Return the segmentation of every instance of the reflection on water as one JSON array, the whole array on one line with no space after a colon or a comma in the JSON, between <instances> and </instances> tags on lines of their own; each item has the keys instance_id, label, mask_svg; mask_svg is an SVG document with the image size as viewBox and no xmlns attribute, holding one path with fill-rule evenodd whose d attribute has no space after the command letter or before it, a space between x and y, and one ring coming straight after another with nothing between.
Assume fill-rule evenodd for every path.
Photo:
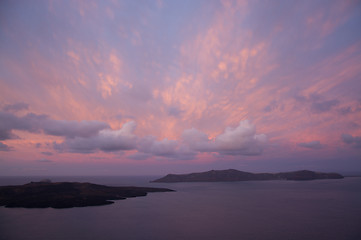
<instances>
[{"instance_id":1,"label":"reflection on water","mask_svg":"<svg viewBox=\"0 0 361 240\"><path fill-rule=\"evenodd\" d=\"M177 183L173 184L155 183L149 183L154 177L56 177L51 181L71 181L90 182L111 185L127 185L165 187L174 189L178 192L164 193L151 193L147 196L119 201L114 204L105 206L65 209L8 209L0 206L0 239L218 239L318 239L361 239L361 178L348 178L337 180L325 180L298 182L290 181L257 181L222 183ZM19 178L0 178L0 185L20 184L41 179Z\"/></svg>"}]
</instances>

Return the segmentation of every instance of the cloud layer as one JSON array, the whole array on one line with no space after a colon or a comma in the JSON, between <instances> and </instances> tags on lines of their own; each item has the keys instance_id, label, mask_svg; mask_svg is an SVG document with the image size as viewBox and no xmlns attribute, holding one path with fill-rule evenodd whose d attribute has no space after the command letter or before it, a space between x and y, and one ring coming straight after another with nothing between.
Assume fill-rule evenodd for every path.
<instances>
[{"instance_id":1,"label":"cloud layer","mask_svg":"<svg viewBox=\"0 0 361 240\"><path fill-rule=\"evenodd\" d=\"M9 146L1 142L0 143L0 151L10 151L11 149Z\"/></svg>"},{"instance_id":2,"label":"cloud layer","mask_svg":"<svg viewBox=\"0 0 361 240\"><path fill-rule=\"evenodd\" d=\"M110 152L124 150L130 150L135 148L136 144L136 137L133 133L136 126L134 122L125 123L121 129L117 130L106 129L99 131L97 135L79 136L73 138L69 138L59 144L54 142L54 148L61 152L89 153L99 150L106 152Z\"/></svg>"},{"instance_id":3,"label":"cloud layer","mask_svg":"<svg viewBox=\"0 0 361 240\"><path fill-rule=\"evenodd\" d=\"M361 41L359 3L351 0L307 1L288 2L277 0L269 4L262 1L150 1L145 4L136 4L132 1L89 1L85 3L80 1L24 1L20 4L6 4L1 8L0 69L0 158L8 163L9 168L0 167L0 173L30 169L24 162L37 163L36 159L48 158L55 162L66 162L69 169L77 163L88 163L90 159L107 169L109 163L133 166L132 174L149 167L161 171L162 167L190 170L197 164L207 169L213 166L224 168L242 166L291 168L297 159L301 163L296 166L305 169L306 159L316 159L321 162L313 165L320 168L329 166L328 161L335 159L335 168L361 168L359 160L348 165L339 159L359 159L360 155L361 117L360 83ZM56 164L42 164L49 167Z\"/></svg>"},{"instance_id":4,"label":"cloud layer","mask_svg":"<svg viewBox=\"0 0 361 240\"><path fill-rule=\"evenodd\" d=\"M25 103L21 102L18 103L10 104L5 105L3 108L4 111L11 112L15 112L23 110L27 110L29 107L29 105Z\"/></svg>"},{"instance_id":5,"label":"cloud layer","mask_svg":"<svg viewBox=\"0 0 361 240\"><path fill-rule=\"evenodd\" d=\"M322 147L322 143L321 145L320 141L313 141L309 142L299 143L298 145L305 148L314 149L321 149Z\"/></svg>"},{"instance_id":6,"label":"cloud layer","mask_svg":"<svg viewBox=\"0 0 361 240\"><path fill-rule=\"evenodd\" d=\"M341 139L342 137L343 142L349 145L350 145L355 148L361 148L361 136L353 136L349 134L342 134Z\"/></svg>"},{"instance_id":7,"label":"cloud layer","mask_svg":"<svg viewBox=\"0 0 361 240\"><path fill-rule=\"evenodd\" d=\"M219 135L214 139L209 139L207 135L195 129L185 130L182 136L182 141L164 139L160 140L153 136L138 137L133 133L136 127L136 123L132 121L124 124L121 129L117 130L107 129L99 131L98 135L87 137L81 137L67 138L63 143L54 143L54 148L61 152L92 153L97 151L112 152L126 150L137 150L139 154L133 155L129 158L140 159L145 159L151 156L156 156L180 159L193 159L198 152L209 152L218 153L222 155L260 155L268 138L263 134L256 134L256 129L249 121L245 120L240 122L237 128L227 127L223 133Z\"/></svg>"},{"instance_id":8,"label":"cloud layer","mask_svg":"<svg viewBox=\"0 0 361 240\"><path fill-rule=\"evenodd\" d=\"M193 150L201 152L218 152L219 154L230 155L260 155L266 142L267 142L267 138L265 134L256 134L256 128L249 121L245 120L240 122L238 126L234 128L230 127L226 128L223 133L217 136L213 139L209 139L207 135L195 129L185 130L182 136L184 140L190 147Z\"/></svg>"},{"instance_id":9,"label":"cloud layer","mask_svg":"<svg viewBox=\"0 0 361 240\"><path fill-rule=\"evenodd\" d=\"M84 120L79 122L77 121L55 120L51 119L45 115L38 115L33 113L29 113L24 116L19 117L11 113L4 112L0 112L0 120L1 124L0 129L0 140L12 139L17 137L12 133L12 130L21 130L30 132L35 133L43 132L45 134L56 136L60 136L68 138L83 137L89 137L97 135L99 131L110 127L107 123L96 121L88 121Z\"/></svg>"},{"instance_id":10,"label":"cloud layer","mask_svg":"<svg viewBox=\"0 0 361 240\"><path fill-rule=\"evenodd\" d=\"M60 152L85 153L93 153L97 151L110 152L129 150L136 150L140 153L146 154L152 156L157 156L182 159L187 159L194 158L197 152L209 152L218 153L222 155L260 155L267 140L266 134L256 134L256 127L246 120L241 121L237 127L226 127L223 133L211 139L204 133L194 128L184 131L182 135L182 141L164 139L159 141L155 136L138 137L133 133L137 126L134 121L127 122L118 130L111 129L109 125L103 122L95 121L76 121L54 120L45 115L38 115L33 113L29 113L24 116L19 117L11 113L4 112L0 112L0 119L1 125L0 132L1 140L16 138L12 131L19 130L35 133L42 133L48 135L64 137L64 141L59 143L55 142L53 144L54 149ZM2 143L1 147L2 151L10 150L8 146ZM41 152L46 155L52 155L48 152Z\"/></svg>"}]
</instances>

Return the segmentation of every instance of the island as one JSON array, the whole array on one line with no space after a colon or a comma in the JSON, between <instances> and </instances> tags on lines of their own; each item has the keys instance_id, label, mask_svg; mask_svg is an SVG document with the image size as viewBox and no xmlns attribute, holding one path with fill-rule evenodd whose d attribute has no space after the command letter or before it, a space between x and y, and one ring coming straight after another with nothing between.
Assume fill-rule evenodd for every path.
<instances>
[{"instance_id":1,"label":"island","mask_svg":"<svg viewBox=\"0 0 361 240\"><path fill-rule=\"evenodd\" d=\"M0 206L4 206L10 208L16 207L31 208L46 208L50 207L55 208L64 208L81 207L105 205L115 203L110 200L121 200L134 197L146 196L148 192L170 192L174 190L163 188L139 187L117 187L107 186L89 183L67 182L58 182L42 181L40 182L32 182L24 185L10 186L0 186Z\"/></svg>"},{"instance_id":2,"label":"island","mask_svg":"<svg viewBox=\"0 0 361 240\"><path fill-rule=\"evenodd\" d=\"M233 169L229 169L227 170L213 170L205 172L194 173L186 174L169 174L164 177L157 179L151 182L167 183L182 182L223 182L242 181L265 180L304 180L327 179L340 179L344 177L337 173L327 173L317 172L306 170L295 171L291 172L271 173L253 173L241 171Z\"/></svg>"}]
</instances>

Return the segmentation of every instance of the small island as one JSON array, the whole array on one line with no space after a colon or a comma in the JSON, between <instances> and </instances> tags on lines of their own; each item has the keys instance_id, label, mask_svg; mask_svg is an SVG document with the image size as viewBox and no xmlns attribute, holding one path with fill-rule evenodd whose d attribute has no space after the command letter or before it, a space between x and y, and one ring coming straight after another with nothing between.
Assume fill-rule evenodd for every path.
<instances>
[{"instance_id":1,"label":"small island","mask_svg":"<svg viewBox=\"0 0 361 240\"><path fill-rule=\"evenodd\" d=\"M305 170L289 172L273 173L255 173L245 172L233 169L229 169L227 170L213 170L205 172L185 174L169 174L159 179L152 181L153 182L169 183L180 182L220 182L243 181L266 180L305 180L328 179L340 179L344 177L337 173L324 173Z\"/></svg>"},{"instance_id":2,"label":"small island","mask_svg":"<svg viewBox=\"0 0 361 240\"><path fill-rule=\"evenodd\" d=\"M41 182L32 182L24 185L12 186L0 186L0 206L4 206L10 208L14 207L33 208L46 208L50 207L55 208L64 208L81 207L105 205L115 203L110 200L122 200L128 198L143 196L146 196L148 192L170 192L174 190L163 188L135 187L113 187L89 183L67 182L57 182L43 181Z\"/></svg>"}]
</instances>

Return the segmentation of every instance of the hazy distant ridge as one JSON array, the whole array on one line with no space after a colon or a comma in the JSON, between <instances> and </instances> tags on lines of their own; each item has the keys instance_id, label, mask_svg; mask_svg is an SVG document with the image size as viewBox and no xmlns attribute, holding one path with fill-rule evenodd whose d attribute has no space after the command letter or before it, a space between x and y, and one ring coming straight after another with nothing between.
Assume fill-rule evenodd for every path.
<instances>
[{"instance_id":1,"label":"hazy distant ridge","mask_svg":"<svg viewBox=\"0 0 361 240\"><path fill-rule=\"evenodd\" d=\"M169 174L159 179L154 180L153 182L162 182L166 183L177 182L214 182L227 181L225 182L234 181L239 181L262 180L304 180L327 179L340 179L344 177L340 174L336 173L327 173L317 172L306 170L295 171L291 172L271 173L253 173L241 171L233 169L229 169L227 170L213 170L205 172L194 173L186 174Z\"/></svg>"}]
</instances>

